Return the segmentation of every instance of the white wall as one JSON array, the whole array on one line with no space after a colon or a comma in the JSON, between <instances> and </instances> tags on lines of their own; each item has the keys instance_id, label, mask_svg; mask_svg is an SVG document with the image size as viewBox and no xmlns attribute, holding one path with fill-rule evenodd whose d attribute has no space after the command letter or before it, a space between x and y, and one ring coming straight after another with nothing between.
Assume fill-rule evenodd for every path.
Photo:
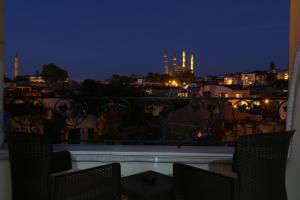
<instances>
[{"instance_id":1,"label":"white wall","mask_svg":"<svg viewBox=\"0 0 300 200\"><path fill-rule=\"evenodd\" d=\"M288 200L300 200L300 192L299 188L300 182L300 122L300 76L300 47L300 0L290 0L290 21L289 44L289 71L290 79L289 102L287 122L287 130L295 129L296 132L293 138L291 147L290 152L290 159L288 160L287 171L287 184ZM296 51L298 47L298 52Z\"/></svg>"},{"instance_id":2,"label":"white wall","mask_svg":"<svg viewBox=\"0 0 300 200\"><path fill-rule=\"evenodd\" d=\"M299 188L300 182L300 76L300 49L299 47L296 57L296 62L293 68L293 74L290 87L289 96L289 102L287 122L287 130L296 130L294 137L293 135L292 143L290 151L290 157L288 161L287 170L287 188L289 200L300 200L300 192Z\"/></svg>"},{"instance_id":3,"label":"white wall","mask_svg":"<svg viewBox=\"0 0 300 200\"><path fill-rule=\"evenodd\" d=\"M11 180L10 176L9 161L8 159L3 159L5 160L0 160L0 200L10 200L11 198Z\"/></svg>"},{"instance_id":4,"label":"white wall","mask_svg":"<svg viewBox=\"0 0 300 200\"><path fill-rule=\"evenodd\" d=\"M291 77L293 70L294 63L295 61L296 51L300 42L300 0L290 0L290 22L289 41L289 73L290 77Z\"/></svg>"}]
</instances>

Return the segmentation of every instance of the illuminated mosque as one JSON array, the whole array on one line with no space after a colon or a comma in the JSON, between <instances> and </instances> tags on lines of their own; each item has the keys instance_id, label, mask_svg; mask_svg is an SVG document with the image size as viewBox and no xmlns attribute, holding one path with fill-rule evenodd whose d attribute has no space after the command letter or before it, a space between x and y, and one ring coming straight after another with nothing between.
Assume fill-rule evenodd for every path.
<instances>
[{"instance_id":1,"label":"illuminated mosque","mask_svg":"<svg viewBox=\"0 0 300 200\"><path fill-rule=\"evenodd\" d=\"M191 54L190 57L190 65L191 66L187 67L186 62L186 52L184 49L182 52L182 60L181 64L178 64L177 61L177 57L175 52L173 58L172 68L169 68L168 62L168 58L167 49L164 50L163 64L164 70L164 74L168 74L171 75L175 74L186 73L186 72L194 74L194 54Z\"/></svg>"}]
</instances>

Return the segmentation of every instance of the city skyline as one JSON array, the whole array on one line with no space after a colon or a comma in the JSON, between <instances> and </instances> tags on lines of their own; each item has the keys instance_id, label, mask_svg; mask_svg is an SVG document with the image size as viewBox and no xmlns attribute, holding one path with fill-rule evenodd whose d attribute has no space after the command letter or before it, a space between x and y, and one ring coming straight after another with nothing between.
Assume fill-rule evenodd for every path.
<instances>
[{"instance_id":1,"label":"city skyline","mask_svg":"<svg viewBox=\"0 0 300 200\"><path fill-rule=\"evenodd\" d=\"M6 58L6 74L13 77L13 58L17 49L21 58L21 74L31 74L40 69L43 64L54 63L70 72L70 78L77 80L82 80L86 78L104 79L113 74L127 75L132 73L144 74L150 71L163 73L163 64L162 60L163 50L167 47L169 52L179 52L183 49L188 49L195 54L196 60L195 67L196 75L221 74L241 71L262 70L266 69L271 61L275 62L280 67L287 67L288 27L289 3L281 0L259 2L258 0L246 3L218 2L221 8L216 8L212 3L191 1L187 3L175 1L168 1L162 2L154 1L150 4L140 3L132 1L125 4L120 1L106 2L100 2L92 1L81 8L80 0L70 2L66 0L43 3L36 1L23 2L17 0L6 2L6 45L7 49ZM55 10L55 16L50 12Z\"/></svg>"}]
</instances>

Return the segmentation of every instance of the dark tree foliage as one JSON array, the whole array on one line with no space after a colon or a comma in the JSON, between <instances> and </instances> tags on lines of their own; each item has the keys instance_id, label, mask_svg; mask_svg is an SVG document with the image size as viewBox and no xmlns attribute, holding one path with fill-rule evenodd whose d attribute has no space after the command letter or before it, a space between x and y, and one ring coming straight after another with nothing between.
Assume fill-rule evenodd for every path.
<instances>
[{"instance_id":1,"label":"dark tree foliage","mask_svg":"<svg viewBox=\"0 0 300 200\"><path fill-rule=\"evenodd\" d=\"M112 76L109 81L111 85L127 86L129 86L131 83L131 78L126 76L112 75Z\"/></svg>"},{"instance_id":2,"label":"dark tree foliage","mask_svg":"<svg viewBox=\"0 0 300 200\"><path fill-rule=\"evenodd\" d=\"M181 83L191 83L195 78L193 74L189 73L182 73L175 76Z\"/></svg>"},{"instance_id":3,"label":"dark tree foliage","mask_svg":"<svg viewBox=\"0 0 300 200\"><path fill-rule=\"evenodd\" d=\"M275 72L276 66L274 62L270 62L269 67L269 72L267 76L266 80L269 86L273 86L276 80L276 76Z\"/></svg>"},{"instance_id":4,"label":"dark tree foliage","mask_svg":"<svg viewBox=\"0 0 300 200\"><path fill-rule=\"evenodd\" d=\"M275 82L274 80L273 87L280 90L288 90L288 80L276 80Z\"/></svg>"},{"instance_id":5,"label":"dark tree foliage","mask_svg":"<svg viewBox=\"0 0 300 200\"><path fill-rule=\"evenodd\" d=\"M270 71L274 71L276 67L275 63L273 62L271 62L270 65L269 69Z\"/></svg>"},{"instance_id":6,"label":"dark tree foliage","mask_svg":"<svg viewBox=\"0 0 300 200\"><path fill-rule=\"evenodd\" d=\"M272 72L269 72L267 76L266 80L269 86L273 86L276 80L276 74Z\"/></svg>"},{"instance_id":7,"label":"dark tree foliage","mask_svg":"<svg viewBox=\"0 0 300 200\"><path fill-rule=\"evenodd\" d=\"M137 96L139 95L139 91L131 85L130 78L125 76L123 76L113 75L109 81L109 84L102 84L101 82L94 80L90 79L86 79L84 82L83 81L81 94L85 96L104 97L130 97Z\"/></svg>"},{"instance_id":8,"label":"dark tree foliage","mask_svg":"<svg viewBox=\"0 0 300 200\"><path fill-rule=\"evenodd\" d=\"M10 82L12 80L8 77L4 77L4 82Z\"/></svg>"},{"instance_id":9,"label":"dark tree foliage","mask_svg":"<svg viewBox=\"0 0 300 200\"><path fill-rule=\"evenodd\" d=\"M28 77L24 76L18 76L14 78L14 81L17 82L27 82L28 81Z\"/></svg>"},{"instance_id":10,"label":"dark tree foliage","mask_svg":"<svg viewBox=\"0 0 300 200\"><path fill-rule=\"evenodd\" d=\"M45 65L42 67L42 71L41 75L44 77L45 81L50 82L66 81L69 77L68 73L67 71L52 63Z\"/></svg>"},{"instance_id":11,"label":"dark tree foliage","mask_svg":"<svg viewBox=\"0 0 300 200\"><path fill-rule=\"evenodd\" d=\"M90 79L86 79L82 84L82 92L81 90L82 95L87 96L99 96L97 95L101 94L102 88L102 84L98 81Z\"/></svg>"},{"instance_id":12,"label":"dark tree foliage","mask_svg":"<svg viewBox=\"0 0 300 200\"><path fill-rule=\"evenodd\" d=\"M146 77L145 76L146 81L151 82L161 82L161 76L163 76L158 73L155 73L149 72Z\"/></svg>"}]
</instances>

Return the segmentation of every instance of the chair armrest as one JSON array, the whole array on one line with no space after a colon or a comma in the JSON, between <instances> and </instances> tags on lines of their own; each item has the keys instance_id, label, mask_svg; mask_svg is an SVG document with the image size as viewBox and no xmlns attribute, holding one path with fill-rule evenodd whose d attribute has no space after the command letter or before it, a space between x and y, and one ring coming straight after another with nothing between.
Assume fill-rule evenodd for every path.
<instances>
[{"instance_id":1,"label":"chair armrest","mask_svg":"<svg viewBox=\"0 0 300 200\"><path fill-rule=\"evenodd\" d=\"M97 199L113 199L120 200L120 164L116 163L111 164L77 171L68 171L60 173L50 174L50 200L82 199L88 200Z\"/></svg>"},{"instance_id":2,"label":"chair armrest","mask_svg":"<svg viewBox=\"0 0 300 200\"><path fill-rule=\"evenodd\" d=\"M72 169L71 153L68 151L62 151L58 152L52 152L51 156L50 169L50 173L54 173L63 171Z\"/></svg>"},{"instance_id":3,"label":"chair armrest","mask_svg":"<svg viewBox=\"0 0 300 200\"><path fill-rule=\"evenodd\" d=\"M57 176L64 175L78 171L80 170L71 169L69 170L68 170L57 172L51 173L50 176L51 177Z\"/></svg>"},{"instance_id":4,"label":"chair armrest","mask_svg":"<svg viewBox=\"0 0 300 200\"><path fill-rule=\"evenodd\" d=\"M208 164L208 170L211 171L217 172L222 171L232 171L232 159L224 159L220 160L217 160L213 161Z\"/></svg>"},{"instance_id":5,"label":"chair armrest","mask_svg":"<svg viewBox=\"0 0 300 200\"><path fill-rule=\"evenodd\" d=\"M173 168L175 187L175 193L176 199L192 200L201 197L201 200L231 200L235 199L235 176L232 177L212 172L198 168L179 163L174 163Z\"/></svg>"},{"instance_id":6,"label":"chair armrest","mask_svg":"<svg viewBox=\"0 0 300 200\"><path fill-rule=\"evenodd\" d=\"M220 175L222 175L226 177L234 179L236 181L238 177L238 174L236 172L230 171L216 171L218 172L214 172Z\"/></svg>"}]
</instances>

